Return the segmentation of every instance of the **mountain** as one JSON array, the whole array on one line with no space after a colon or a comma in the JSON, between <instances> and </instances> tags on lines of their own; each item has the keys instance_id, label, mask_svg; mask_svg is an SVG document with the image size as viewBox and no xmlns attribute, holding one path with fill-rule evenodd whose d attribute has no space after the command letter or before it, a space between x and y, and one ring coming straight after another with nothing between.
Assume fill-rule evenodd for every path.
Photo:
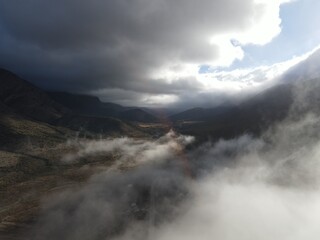
<instances>
[{"instance_id":1,"label":"mountain","mask_svg":"<svg viewBox=\"0 0 320 240\"><path fill-rule=\"evenodd\" d=\"M293 87L289 84L280 84L260 93L237 106L233 107L229 107L224 110L219 109L221 113L213 115L214 109L203 111L203 109L192 109L177 116L192 116L197 111L207 118L202 118L202 121L194 124L183 124L177 123L176 127L180 132L201 137L211 136L210 137L215 139L222 138L231 138L246 133L258 134L262 132L262 130L283 119L287 116L289 110L293 102Z\"/></svg>"},{"instance_id":2,"label":"mountain","mask_svg":"<svg viewBox=\"0 0 320 240\"><path fill-rule=\"evenodd\" d=\"M300 81L303 81L311 79L315 79L320 78L320 69L319 65L320 61L320 48L313 53L306 59L297 64L292 67L281 77L281 81L284 83L296 83Z\"/></svg>"},{"instance_id":3,"label":"mountain","mask_svg":"<svg viewBox=\"0 0 320 240\"><path fill-rule=\"evenodd\" d=\"M170 116L170 119L175 122L176 121L207 121L219 115L227 112L234 108L234 106L228 105L217 106L219 107L209 108L203 108L197 107L199 108L193 108Z\"/></svg>"},{"instance_id":4,"label":"mountain","mask_svg":"<svg viewBox=\"0 0 320 240\"><path fill-rule=\"evenodd\" d=\"M171 116L176 114L182 111L178 108L152 108L142 107L144 108L139 108L141 109L148 113L149 113L157 118L157 119L162 120L168 120L170 117Z\"/></svg>"},{"instance_id":5,"label":"mountain","mask_svg":"<svg viewBox=\"0 0 320 240\"><path fill-rule=\"evenodd\" d=\"M208 109L198 107L196 108L189 109L180 113L170 116L170 119L173 121L202 121L207 118L208 113Z\"/></svg>"},{"instance_id":6,"label":"mountain","mask_svg":"<svg viewBox=\"0 0 320 240\"><path fill-rule=\"evenodd\" d=\"M20 148L28 142L32 142L37 145L54 145L65 141L73 131L77 131L86 132L86 135L95 134L104 134L110 136L120 136L124 135L133 136L140 136L145 135L137 127L121 120L103 116L110 113L111 109L114 112L120 109L123 111L127 109L119 105L110 103L102 103L98 98L84 95L62 94L55 94L47 93L12 73L6 70L0 69L0 148ZM148 114L144 114L140 112L136 112L131 118L145 120L152 119ZM128 112L126 117L130 119L130 113ZM64 106L61 101L55 101L63 99Z\"/></svg>"},{"instance_id":7,"label":"mountain","mask_svg":"<svg viewBox=\"0 0 320 240\"><path fill-rule=\"evenodd\" d=\"M54 100L58 102L62 105L72 110L73 112L83 116L102 117L107 117L118 118L122 120L137 122L156 122L157 118L150 113L141 108L131 107L126 107L113 103L108 103L100 101L98 97L86 95L74 94L63 92L48 92L49 96L51 96Z\"/></svg>"},{"instance_id":8,"label":"mountain","mask_svg":"<svg viewBox=\"0 0 320 240\"><path fill-rule=\"evenodd\" d=\"M66 141L71 131L66 128L52 125L46 122L35 120L27 116L24 116L22 112L17 111L17 108L13 109L6 105L0 101L0 151L5 149L9 150L18 151L24 151L27 147L31 145L45 147L53 146ZM50 115L48 114L45 119L47 121Z\"/></svg>"},{"instance_id":9,"label":"mountain","mask_svg":"<svg viewBox=\"0 0 320 240\"><path fill-rule=\"evenodd\" d=\"M282 119L287 116L287 114L294 100L293 97L293 86L289 84L281 84L270 88L244 102L238 106L236 115L237 119L249 121L247 120L251 119L251 121L257 121L265 125L268 125L274 122Z\"/></svg>"},{"instance_id":10,"label":"mountain","mask_svg":"<svg viewBox=\"0 0 320 240\"><path fill-rule=\"evenodd\" d=\"M75 131L87 131L95 133L118 135L141 135L136 127L115 118L121 118L126 121L145 122L153 122L157 120L154 116L141 109L134 109L111 103L107 103L101 102L99 98L94 96L83 95L58 92L46 92L7 70L0 69L0 102L1 124L0 129L2 133L6 132L8 137L12 138L23 139L27 134L20 135L14 133L21 132L20 125L30 129L36 129L35 125L51 124L53 128L58 127L66 128ZM27 126L30 122L34 125L32 128ZM15 123L14 128L11 123ZM19 130L15 128L19 125ZM6 138L1 136L2 140Z\"/></svg>"},{"instance_id":11,"label":"mountain","mask_svg":"<svg viewBox=\"0 0 320 240\"><path fill-rule=\"evenodd\" d=\"M7 106L1 101L0 102L0 112L1 116L9 114L14 114L13 110L11 109Z\"/></svg>"},{"instance_id":12,"label":"mountain","mask_svg":"<svg viewBox=\"0 0 320 240\"><path fill-rule=\"evenodd\" d=\"M47 122L52 122L61 117L69 111L67 109L50 98L46 93L30 83L22 79L16 75L4 69L0 69L0 100L2 103L13 111L32 119Z\"/></svg>"},{"instance_id":13,"label":"mountain","mask_svg":"<svg viewBox=\"0 0 320 240\"><path fill-rule=\"evenodd\" d=\"M93 116L116 117L120 111L124 111L126 108L116 104L112 103L105 103L101 102L99 98L94 96L78 94L74 94L63 92L48 92L48 95L57 102L66 107L70 109L75 113L82 115Z\"/></svg>"},{"instance_id":14,"label":"mountain","mask_svg":"<svg viewBox=\"0 0 320 240\"><path fill-rule=\"evenodd\" d=\"M57 124L60 126L63 126L76 131L82 132L86 134L86 132L90 133L91 132L97 134L101 134L110 136L114 137L127 136L141 136L146 135L139 130L136 126L132 125L134 124L127 123L119 119L106 117L80 116L82 115L68 115L58 120Z\"/></svg>"},{"instance_id":15,"label":"mountain","mask_svg":"<svg viewBox=\"0 0 320 240\"><path fill-rule=\"evenodd\" d=\"M34 224L40 208L42 200L57 191L75 186L84 181L94 174L111 166L120 158L113 154L108 154L103 156L95 155L88 158L83 157L79 162L64 162L63 157L76 153L81 144L85 144L90 139L125 136L134 137L149 137L147 133L143 132L136 126L118 119L102 117L82 116L62 105L53 99L47 93L10 72L5 70L0 70L0 239L16 239L15 234ZM92 101L92 106L98 102L95 98L84 98L86 103ZM21 234L21 239L25 239L27 234ZM105 104L110 108L111 104ZM25 231L29 233L29 228Z\"/></svg>"},{"instance_id":16,"label":"mountain","mask_svg":"<svg viewBox=\"0 0 320 240\"><path fill-rule=\"evenodd\" d=\"M158 119L154 116L141 109L137 108L133 108L135 109L130 109L119 113L119 118L124 120L136 122L152 123L158 121Z\"/></svg>"}]
</instances>

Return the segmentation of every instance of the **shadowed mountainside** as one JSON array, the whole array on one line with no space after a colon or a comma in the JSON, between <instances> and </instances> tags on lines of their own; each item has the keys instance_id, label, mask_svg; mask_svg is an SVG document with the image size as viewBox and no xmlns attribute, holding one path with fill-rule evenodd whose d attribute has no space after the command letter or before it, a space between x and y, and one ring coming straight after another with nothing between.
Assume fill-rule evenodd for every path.
<instances>
[{"instance_id":1,"label":"shadowed mountainside","mask_svg":"<svg viewBox=\"0 0 320 240\"><path fill-rule=\"evenodd\" d=\"M223 105L225 106L220 106L213 108L200 108L200 107L189 109L180 113L170 116L171 121L206 121L215 117L221 114L223 114L235 108L235 106L227 105Z\"/></svg>"},{"instance_id":2,"label":"shadowed mountainside","mask_svg":"<svg viewBox=\"0 0 320 240\"><path fill-rule=\"evenodd\" d=\"M70 164L64 164L61 160L64 155L73 153L80 142L95 139L125 136L123 135L139 138L149 136L146 132L142 132L138 127L131 123L112 118L85 116L79 114L58 103L42 90L6 70L0 70L0 239L16 239L20 230L24 231L26 226L32 225L39 211L41 199L62 189L74 187L86 180L92 175L113 164L118 159L111 155L89 159L83 158L80 163Z\"/></svg>"},{"instance_id":3,"label":"shadowed mountainside","mask_svg":"<svg viewBox=\"0 0 320 240\"><path fill-rule=\"evenodd\" d=\"M310 112L316 113L320 113L320 99L319 95L320 89L320 79L312 79L303 81L295 82L291 84L282 84L274 86L247 100L236 106L227 109L219 114L214 114L222 109L212 109L200 110L206 113L205 118L201 118L201 121L197 122L198 118L194 113L195 118L188 118L186 122L183 120L175 121L175 127L182 133L197 136L200 141L208 139L215 140L222 138L230 139L246 133L258 136L265 130L271 127L276 123L286 118L289 113L291 118L297 118ZM187 116L192 117L192 113ZM307 93L306 97L303 93Z\"/></svg>"},{"instance_id":4,"label":"shadowed mountainside","mask_svg":"<svg viewBox=\"0 0 320 240\"><path fill-rule=\"evenodd\" d=\"M99 133L109 136L120 136L124 135L135 136L141 136L145 135L135 125L116 119L107 117L83 115L76 111L60 104L47 93L12 73L6 70L0 69L0 140L1 148L18 149L27 144L27 142L43 146L47 146L61 142L66 141L70 134L75 135L74 131L87 132L86 135ZM93 97L72 95L72 99L74 106L84 106L89 103L88 109L94 109L95 104L99 110L101 105L105 105L97 98ZM118 106L115 104L105 104L108 106Z\"/></svg>"},{"instance_id":5,"label":"shadowed mountainside","mask_svg":"<svg viewBox=\"0 0 320 240\"><path fill-rule=\"evenodd\" d=\"M51 97L62 105L70 109L74 112L80 115L90 116L97 117L108 117L117 118L123 120L137 122L156 122L158 119L150 113L139 108L133 107L126 107L113 103L109 103L101 102L99 98L94 96L67 93L65 92L47 92Z\"/></svg>"},{"instance_id":6,"label":"shadowed mountainside","mask_svg":"<svg viewBox=\"0 0 320 240\"><path fill-rule=\"evenodd\" d=\"M78 114L90 116L101 116L116 117L118 114L118 112L126 110L126 108L120 105L111 103L105 103L101 102L99 98L94 96L78 94L74 94L63 92L48 92L48 95L57 102L66 107L73 110L73 112Z\"/></svg>"},{"instance_id":7,"label":"shadowed mountainside","mask_svg":"<svg viewBox=\"0 0 320 240\"><path fill-rule=\"evenodd\" d=\"M57 119L68 113L67 109L53 100L43 91L36 87L30 83L22 79L16 75L4 69L0 69L0 101L9 108L21 115L37 120L47 122L53 122Z\"/></svg>"},{"instance_id":8,"label":"shadowed mountainside","mask_svg":"<svg viewBox=\"0 0 320 240\"><path fill-rule=\"evenodd\" d=\"M238 106L226 107L221 107L209 109L195 109L203 115L194 113L195 110L187 111L180 115L173 116L173 119L178 118L180 121L175 122L177 127L182 133L195 135L201 137L210 137L211 139L228 138L232 138L244 133L249 133L258 135L261 131L276 122L285 118L293 101L292 85L286 84L282 84L273 87L245 101ZM189 121L199 121L199 115L202 122L196 122L192 124L184 124L181 120L181 115L187 115Z\"/></svg>"}]
</instances>

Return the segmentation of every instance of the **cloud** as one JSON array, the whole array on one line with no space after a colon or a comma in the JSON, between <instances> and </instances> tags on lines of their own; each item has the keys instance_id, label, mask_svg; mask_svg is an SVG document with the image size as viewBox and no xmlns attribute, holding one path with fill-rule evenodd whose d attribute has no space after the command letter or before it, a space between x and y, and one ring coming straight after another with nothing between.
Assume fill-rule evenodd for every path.
<instances>
[{"instance_id":1,"label":"cloud","mask_svg":"<svg viewBox=\"0 0 320 240\"><path fill-rule=\"evenodd\" d=\"M282 239L317 239L319 232L318 227L320 206L319 181L319 159L320 149L319 141L307 142L309 138L303 128L308 127L315 127L318 121L303 118L298 123L282 124L277 132L272 137L272 142L245 136L228 141L223 140L217 143L208 143L188 154L192 168L197 174L195 179L191 180L186 177L177 161L173 161L172 156L163 158L162 161L170 161L166 164L139 168L120 175L107 172L97 175L89 181L88 185L75 192L67 192L49 202L34 234L40 239L59 239L63 238L74 239L112 239L117 240L140 239L199 239L203 240L215 238L226 240L256 238L270 240L281 236ZM294 134L299 140L296 144L290 145L289 139ZM289 133L284 139L282 133Z\"/></svg>"},{"instance_id":2,"label":"cloud","mask_svg":"<svg viewBox=\"0 0 320 240\"><path fill-rule=\"evenodd\" d=\"M62 1L35 0L23 3L15 1L0 1L0 43L1 65L20 74L40 86L52 89L83 92L93 91L108 92L117 89L128 91L142 97L133 99L137 102L144 100L143 94L158 95L174 95L178 97L180 92L190 92L190 84L196 87L201 85L197 75L200 65L223 66L230 65L234 60L243 58L242 44L267 44L280 32L279 6L284 2L279 0L268 1L254 0L237 1L233 0L173 1L163 0L103 1L99 0L87 1L76 1L72 0ZM232 44L236 40L238 45Z\"/></svg>"},{"instance_id":3,"label":"cloud","mask_svg":"<svg viewBox=\"0 0 320 240\"><path fill-rule=\"evenodd\" d=\"M126 164L134 165L144 163L153 163L160 162L166 159L173 158L179 152L194 141L194 137L190 136L177 135L176 133L170 130L167 134L154 141L150 141L138 140L126 137L115 139L111 139L95 141L90 140L88 141L81 141L75 140L68 143L76 149L76 153L68 154L61 159L62 163L70 164L85 158L89 160L92 156L101 155L114 155L118 158L117 165Z\"/></svg>"},{"instance_id":4,"label":"cloud","mask_svg":"<svg viewBox=\"0 0 320 240\"><path fill-rule=\"evenodd\" d=\"M294 56L290 59L282 62L278 62L271 65L264 65L250 68L224 69L209 68L206 73L198 73L197 78L203 88L193 92L187 91L177 96L179 96L173 104L176 106L186 107L195 106L213 107L226 102L237 103L258 92L260 92L280 82L289 84L301 80L316 78L320 76L318 69L319 46L300 56Z\"/></svg>"}]
</instances>

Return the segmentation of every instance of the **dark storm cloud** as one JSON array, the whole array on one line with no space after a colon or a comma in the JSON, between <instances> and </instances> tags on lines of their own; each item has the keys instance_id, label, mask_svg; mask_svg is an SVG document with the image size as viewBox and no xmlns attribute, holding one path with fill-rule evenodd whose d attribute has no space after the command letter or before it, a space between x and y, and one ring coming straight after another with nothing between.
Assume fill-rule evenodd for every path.
<instances>
[{"instance_id":1,"label":"dark storm cloud","mask_svg":"<svg viewBox=\"0 0 320 240\"><path fill-rule=\"evenodd\" d=\"M103 89L121 89L144 94L175 94L198 89L202 85L191 75L177 81L154 76L154 72L160 69L167 69L178 64L197 64L210 62L222 56L218 46L208 44L210 37L228 32L239 32L251 27L256 16L255 12L263 10L263 4L258 4L251 0L242 1L232 0L203 1L183 0L119 0L115 1L99 0L63 0L51 1L47 0L11 1L0 0L0 65L19 74L38 85L45 88L81 92L95 91Z\"/></svg>"},{"instance_id":2,"label":"dark storm cloud","mask_svg":"<svg viewBox=\"0 0 320 240\"><path fill-rule=\"evenodd\" d=\"M11 35L26 42L37 45L44 49L79 48L97 46L117 47L121 44L130 45L130 42L135 42L149 43L154 41L163 46L175 44L182 41L193 42L192 40L207 34L208 30L223 31L227 28L232 29L245 24L250 19L246 18L252 10L251 1L236 1L232 0L220 1L185 1L179 0L175 1L141 0L129 1L125 0L115 1L104 1L98 0L88 1L84 0L76 1L72 0L62 1L44 1L36 0L25 2L14 1L1 1L1 18L5 27ZM190 29L197 35L190 35ZM239 21L235 27L234 21Z\"/></svg>"}]
</instances>

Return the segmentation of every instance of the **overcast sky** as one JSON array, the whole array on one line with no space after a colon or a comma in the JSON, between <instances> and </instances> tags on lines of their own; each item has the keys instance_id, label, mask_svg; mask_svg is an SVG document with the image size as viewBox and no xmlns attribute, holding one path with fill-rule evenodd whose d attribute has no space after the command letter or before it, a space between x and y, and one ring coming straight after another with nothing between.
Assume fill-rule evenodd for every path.
<instances>
[{"instance_id":1,"label":"overcast sky","mask_svg":"<svg viewBox=\"0 0 320 240\"><path fill-rule=\"evenodd\" d=\"M31 0L27 1L9 0L0 0L0 67L11 70L37 85L46 89L93 94L105 101L112 101L126 105L157 106L170 104L184 106L215 105L240 92L249 92L253 89L263 86L292 66L308 56L320 44L320 31L318 27L319 20L320 1L316 0L181 0L55 0Z\"/></svg>"}]
</instances>

